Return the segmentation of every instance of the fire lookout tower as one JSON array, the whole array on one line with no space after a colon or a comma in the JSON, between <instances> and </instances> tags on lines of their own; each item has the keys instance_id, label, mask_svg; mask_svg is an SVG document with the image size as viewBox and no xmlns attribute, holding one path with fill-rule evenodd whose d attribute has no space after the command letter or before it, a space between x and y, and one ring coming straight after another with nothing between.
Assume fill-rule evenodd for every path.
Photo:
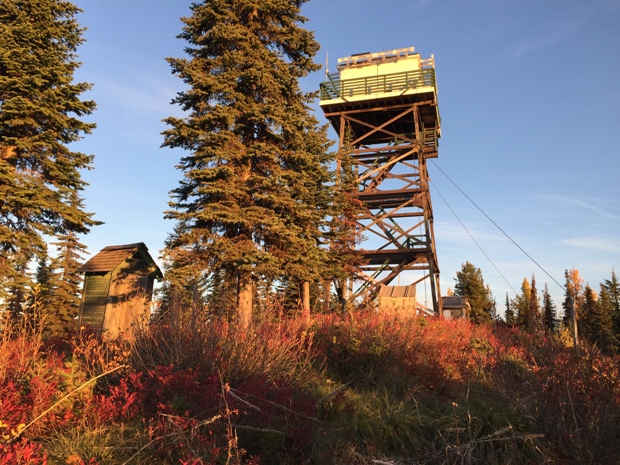
<instances>
[{"instance_id":1,"label":"fire lookout tower","mask_svg":"<svg viewBox=\"0 0 620 465\"><path fill-rule=\"evenodd\" d=\"M359 188L358 197L363 207L356 219L373 250L361 249L364 260L362 284L355 293L376 295L402 273L407 272L403 277L414 280L407 289L415 288L419 283L430 284L431 305L416 303L417 312L442 314L438 268L433 229L433 218L426 159L438 157L438 140L441 135L433 54L430 59L424 59L412 47L375 53L364 53L338 59L337 73L327 74L328 80L320 85L320 106L338 135L338 149L347 147L352 158Z\"/></svg>"}]
</instances>

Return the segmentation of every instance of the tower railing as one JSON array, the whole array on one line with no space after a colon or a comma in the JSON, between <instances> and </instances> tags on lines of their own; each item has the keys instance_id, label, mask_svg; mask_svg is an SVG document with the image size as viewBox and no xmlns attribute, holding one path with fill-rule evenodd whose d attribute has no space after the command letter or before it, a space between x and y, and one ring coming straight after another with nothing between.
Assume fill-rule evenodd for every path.
<instances>
[{"instance_id":1,"label":"tower railing","mask_svg":"<svg viewBox=\"0 0 620 465\"><path fill-rule=\"evenodd\" d=\"M408 90L424 87L432 87L434 92L436 92L435 70L432 68L423 68L423 69L382 75L347 79L343 80L339 79L332 79L326 82L320 83L320 97L321 101L327 101L337 99L345 99L357 96L374 94L391 93L397 95Z\"/></svg>"}]
</instances>

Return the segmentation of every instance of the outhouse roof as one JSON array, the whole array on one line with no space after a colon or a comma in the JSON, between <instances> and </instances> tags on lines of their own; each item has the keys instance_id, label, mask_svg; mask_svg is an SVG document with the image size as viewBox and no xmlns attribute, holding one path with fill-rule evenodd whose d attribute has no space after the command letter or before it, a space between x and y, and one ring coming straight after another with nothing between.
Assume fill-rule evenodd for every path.
<instances>
[{"instance_id":1,"label":"outhouse roof","mask_svg":"<svg viewBox=\"0 0 620 465\"><path fill-rule=\"evenodd\" d=\"M142 259L143 259L150 265L154 265L157 277L161 277L162 273L148 252L148 249L144 243L136 243L121 245L116 245L104 247L101 251L81 266L78 271L84 273L106 273L112 271L120 265L126 260L134 255L138 250Z\"/></svg>"}]
</instances>

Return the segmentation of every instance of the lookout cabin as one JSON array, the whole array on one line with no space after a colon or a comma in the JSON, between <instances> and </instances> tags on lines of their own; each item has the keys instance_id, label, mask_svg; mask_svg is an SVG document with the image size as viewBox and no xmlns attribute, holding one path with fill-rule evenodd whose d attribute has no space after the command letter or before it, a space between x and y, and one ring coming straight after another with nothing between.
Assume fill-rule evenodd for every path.
<instances>
[{"instance_id":1,"label":"lookout cabin","mask_svg":"<svg viewBox=\"0 0 620 465\"><path fill-rule=\"evenodd\" d=\"M361 53L338 59L337 72L327 74L327 81L320 84L320 105L337 134L341 133L342 116L351 114L355 117L349 121L352 137L355 143L363 134L364 145L389 142L403 134L411 133L415 126L416 139L420 141L426 158L437 158L438 140L441 136L440 121L437 99L434 56L424 59L411 47L374 53ZM407 106L417 106L418 117L414 118L406 112Z\"/></svg>"},{"instance_id":2,"label":"lookout cabin","mask_svg":"<svg viewBox=\"0 0 620 465\"><path fill-rule=\"evenodd\" d=\"M78 271L85 274L79 320L80 326L88 330L114 337L127 330L134 324L150 317L149 313L155 279L161 279L163 274L149 253L145 243L134 243L132 244L107 246L80 267Z\"/></svg>"}]
</instances>

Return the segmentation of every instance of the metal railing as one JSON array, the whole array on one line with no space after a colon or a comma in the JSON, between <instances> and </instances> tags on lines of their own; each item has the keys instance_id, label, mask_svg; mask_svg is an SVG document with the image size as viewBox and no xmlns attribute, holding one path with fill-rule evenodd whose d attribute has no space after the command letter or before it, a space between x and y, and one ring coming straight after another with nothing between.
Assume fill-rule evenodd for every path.
<instances>
[{"instance_id":1,"label":"metal railing","mask_svg":"<svg viewBox=\"0 0 620 465\"><path fill-rule=\"evenodd\" d=\"M434 91L436 86L435 77L435 70L431 67L418 70L342 80L338 79L328 81L320 84L320 99L324 101L336 99L345 99L358 96L382 93L403 93L409 90L424 87L432 87Z\"/></svg>"},{"instance_id":2,"label":"metal railing","mask_svg":"<svg viewBox=\"0 0 620 465\"><path fill-rule=\"evenodd\" d=\"M433 129L423 129L421 133L421 141L423 148L430 149L436 151L438 147L438 133L436 129L432 128Z\"/></svg>"}]
</instances>

